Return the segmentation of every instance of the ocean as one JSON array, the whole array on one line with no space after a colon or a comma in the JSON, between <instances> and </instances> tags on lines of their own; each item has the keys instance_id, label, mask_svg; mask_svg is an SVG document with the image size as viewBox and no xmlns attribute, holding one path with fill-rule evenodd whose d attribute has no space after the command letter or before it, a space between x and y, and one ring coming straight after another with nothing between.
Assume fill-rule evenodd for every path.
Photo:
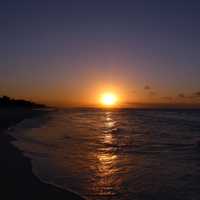
<instances>
[{"instance_id":1,"label":"ocean","mask_svg":"<svg viewBox=\"0 0 200 200\"><path fill-rule=\"evenodd\" d=\"M60 109L48 113L39 117L25 120L10 129L9 133L17 139L13 143L23 152L25 156L31 159L33 171L41 180L75 192L91 200L176 200L200 200L200 110L180 110L172 109L165 110L159 109L99 109Z\"/></svg>"}]
</instances>

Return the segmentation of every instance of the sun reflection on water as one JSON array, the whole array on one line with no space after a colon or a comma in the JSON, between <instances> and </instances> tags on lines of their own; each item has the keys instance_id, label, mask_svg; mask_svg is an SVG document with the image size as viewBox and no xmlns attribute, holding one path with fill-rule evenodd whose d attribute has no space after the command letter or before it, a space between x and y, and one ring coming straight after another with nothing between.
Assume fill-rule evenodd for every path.
<instances>
[{"instance_id":1,"label":"sun reflection on water","mask_svg":"<svg viewBox=\"0 0 200 200\"><path fill-rule=\"evenodd\" d=\"M113 144L113 139L114 141L113 136L111 133L106 133L105 135L104 133L103 142L106 144Z\"/></svg>"},{"instance_id":2,"label":"sun reflection on water","mask_svg":"<svg viewBox=\"0 0 200 200\"><path fill-rule=\"evenodd\" d=\"M97 157L99 161L98 168L98 173L99 171L98 175L101 177L103 177L111 175L116 171L115 167L113 166L117 158L117 155L115 155L107 153L104 153L97 155Z\"/></svg>"},{"instance_id":3,"label":"sun reflection on water","mask_svg":"<svg viewBox=\"0 0 200 200\"><path fill-rule=\"evenodd\" d=\"M115 135L113 133L113 129L117 128L116 127L116 122L112 117L112 113L110 112L106 112L104 118L103 127L104 125L103 130L99 137L99 141L101 145L97 151L96 154L96 160L97 158L96 167L96 177L95 182L93 186L94 187L97 194L97 195L101 195L110 196L115 195L116 192L119 185L118 186L118 181L120 181L121 180L116 181L116 174L119 170L117 167L118 156L112 147L112 143L113 144L115 139Z\"/></svg>"}]
</instances>

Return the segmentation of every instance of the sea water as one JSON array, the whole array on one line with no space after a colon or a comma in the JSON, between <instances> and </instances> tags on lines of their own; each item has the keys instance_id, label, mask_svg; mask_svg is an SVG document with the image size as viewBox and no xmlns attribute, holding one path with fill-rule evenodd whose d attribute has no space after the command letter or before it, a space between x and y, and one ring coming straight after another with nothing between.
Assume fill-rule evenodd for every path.
<instances>
[{"instance_id":1,"label":"sea water","mask_svg":"<svg viewBox=\"0 0 200 200\"><path fill-rule=\"evenodd\" d=\"M56 110L48 113L37 118L27 119L11 129L9 132L17 139L14 143L31 160L34 173L42 180L76 192L92 200L152 200L150 199L169 200L177 199L184 200L196 200L200 199L200 110L162 110L122 109L109 110L97 109L67 109L63 110Z\"/></svg>"}]
</instances>

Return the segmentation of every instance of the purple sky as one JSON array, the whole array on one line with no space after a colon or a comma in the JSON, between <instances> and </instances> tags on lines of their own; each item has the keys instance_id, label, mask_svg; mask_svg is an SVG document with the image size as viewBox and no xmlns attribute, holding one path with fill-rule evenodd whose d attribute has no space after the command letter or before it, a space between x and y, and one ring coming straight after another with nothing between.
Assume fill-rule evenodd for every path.
<instances>
[{"instance_id":1,"label":"purple sky","mask_svg":"<svg viewBox=\"0 0 200 200\"><path fill-rule=\"evenodd\" d=\"M18 98L24 98L54 104L91 104L96 101L98 94L105 90L112 90L121 95L124 103L130 104L136 102L175 102L200 103L200 3L196 1L175 0L171 1L138 0L138 1L97 0L89 1L85 0L61 1L27 1L6 1L0 2L0 84L0 94L4 94Z\"/></svg>"}]
</instances>

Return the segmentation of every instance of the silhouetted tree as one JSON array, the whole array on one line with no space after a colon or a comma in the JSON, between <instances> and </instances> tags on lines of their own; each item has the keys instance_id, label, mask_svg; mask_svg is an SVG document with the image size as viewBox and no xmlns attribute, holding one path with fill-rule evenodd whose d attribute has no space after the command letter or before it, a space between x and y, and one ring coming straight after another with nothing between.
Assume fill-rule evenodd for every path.
<instances>
[{"instance_id":1,"label":"silhouetted tree","mask_svg":"<svg viewBox=\"0 0 200 200\"><path fill-rule=\"evenodd\" d=\"M41 104L37 104L33 102L25 100L19 100L11 99L11 98L7 96L3 96L1 97L0 98L0 107L23 107L32 108L45 107L45 106Z\"/></svg>"}]
</instances>

